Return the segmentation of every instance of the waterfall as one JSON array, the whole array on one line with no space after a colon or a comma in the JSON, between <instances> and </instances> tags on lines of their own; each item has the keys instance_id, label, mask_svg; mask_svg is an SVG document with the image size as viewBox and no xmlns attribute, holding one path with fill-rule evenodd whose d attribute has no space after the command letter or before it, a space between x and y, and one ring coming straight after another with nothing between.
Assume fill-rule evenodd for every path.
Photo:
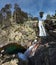
<instances>
[{"instance_id":1,"label":"waterfall","mask_svg":"<svg viewBox=\"0 0 56 65\"><path fill-rule=\"evenodd\" d=\"M46 31L44 25L43 21L44 23L44 21L39 20L39 25L38 23L39 29L39 36L47 36Z\"/></svg>"}]
</instances>

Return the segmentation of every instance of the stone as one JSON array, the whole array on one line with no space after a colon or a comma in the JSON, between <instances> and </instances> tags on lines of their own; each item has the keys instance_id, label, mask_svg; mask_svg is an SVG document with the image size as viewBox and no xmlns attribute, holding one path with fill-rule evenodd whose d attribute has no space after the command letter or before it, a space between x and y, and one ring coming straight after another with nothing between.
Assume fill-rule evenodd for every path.
<instances>
[{"instance_id":1,"label":"stone","mask_svg":"<svg viewBox=\"0 0 56 65\"><path fill-rule=\"evenodd\" d=\"M0 52L3 53L5 51L3 50Z\"/></svg>"},{"instance_id":2,"label":"stone","mask_svg":"<svg viewBox=\"0 0 56 65\"><path fill-rule=\"evenodd\" d=\"M2 46L6 45L12 41L13 42L19 43L20 44L24 46L28 44L29 42L29 40L34 40L36 36L35 29L34 31L33 25L30 24L33 24L33 21L27 21L22 24L18 24L13 22L11 22L11 24L8 28L4 28L3 31L1 27L0 30L1 33L0 38L0 46L4 47ZM31 25L31 26L30 27L30 25Z\"/></svg>"}]
</instances>

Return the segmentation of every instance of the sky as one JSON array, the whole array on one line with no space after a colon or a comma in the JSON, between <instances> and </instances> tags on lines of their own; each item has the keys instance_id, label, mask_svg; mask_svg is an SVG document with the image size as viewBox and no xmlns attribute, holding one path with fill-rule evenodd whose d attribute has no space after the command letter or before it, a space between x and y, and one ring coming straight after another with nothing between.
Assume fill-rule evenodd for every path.
<instances>
[{"instance_id":1,"label":"sky","mask_svg":"<svg viewBox=\"0 0 56 65\"><path fill-rule=\"evenodd\" d=\"M5 4L11 3L12 5L12 11L13 9L13 5L16 3L20 6L22 10L28 13L29 13L34 16L39 17L39 12L42 11L44 12L44 17L43 18L45 19L47 14L53 15L55 13L56 7L56 0L0 0L0 10L3 6L4 7Z\"/></svg>"}]
</instances>

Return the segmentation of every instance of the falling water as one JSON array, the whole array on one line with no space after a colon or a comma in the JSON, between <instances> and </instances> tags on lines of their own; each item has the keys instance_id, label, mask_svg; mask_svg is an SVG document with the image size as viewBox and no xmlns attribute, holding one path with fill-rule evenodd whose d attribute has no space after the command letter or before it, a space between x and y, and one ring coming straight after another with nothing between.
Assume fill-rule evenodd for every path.
<instances>
[{"instance_id":1,"label":"falling water","mask_svg":"<svg viewBox=\"0 0 56 65\"><path fill-rule=\"evenodd\" d=\"M44 21L39 20L39 25L38 23L39 27L39 36L47 36L44 25L43 21L44 23Z\"/></svg>"}]
</instances>

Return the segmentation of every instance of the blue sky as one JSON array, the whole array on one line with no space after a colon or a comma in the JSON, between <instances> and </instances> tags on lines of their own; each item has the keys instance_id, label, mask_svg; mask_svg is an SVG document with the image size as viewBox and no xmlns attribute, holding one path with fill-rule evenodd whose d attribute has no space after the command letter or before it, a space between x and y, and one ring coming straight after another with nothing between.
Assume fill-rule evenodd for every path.
<instances>
[{"instance_id":1,"label":"blue sky","mask_svg":"<svg viewBox=\"0 0 56 65\"><path fill-rule=\"evenodd\" d=\"M11 3L13 7L14 3L18 3L22 10L26 12L30 13L34 16L39 16L39 12L42 11L46 12L45 13L44 15L44 19L45 17L47 14L47 13L52 15L52 13L53 15L56 9L56 0L0 0L0 10L3 6L4 7L5 4L10 3Z\"/></svg>"}]
</instances>

